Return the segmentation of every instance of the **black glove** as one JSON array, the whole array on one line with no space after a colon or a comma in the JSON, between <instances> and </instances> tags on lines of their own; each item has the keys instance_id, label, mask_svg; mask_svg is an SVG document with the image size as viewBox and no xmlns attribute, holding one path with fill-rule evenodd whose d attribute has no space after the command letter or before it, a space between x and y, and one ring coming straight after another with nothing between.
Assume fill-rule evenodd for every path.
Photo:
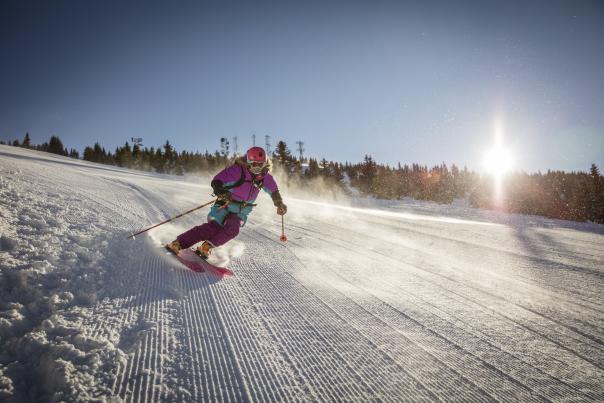
<instances>
[{"instance_id":1,"label":"black glove","mask_svg":"<svg viewBox=\"0 0 604 403\"><path fill-rule=\"evenodd\" d=\"M213 188L214 194L219 200L223 201L227 201L227 202L231 200L231 194L229 190L224 188L223 186L223 182L222 182L218 180L213 180L211 183L211 187Z\"/></svg>"},{"instance_id":2,"label":"black glove","mask_svg":"<svg viewBox=\"0 0 604 403\"><path fill-rule=\"evenodd\" d=\"M225 190L225 191L217 193L218 192L215 192L215 196L216 196L218 200L226 202L228 202L232 200L231 193L227 190Z\"/></svg>"},{"instance_id":3,"label":"black glove","mask_svg":"<svg viewBox=\"0 0 604 403\"><path fill-rule=\"evenodd\" d=\"M282 216L286 214L287 212L287 206L282 202L276 206L277 208L277 214Z\"/></svg>"}]
</instances>

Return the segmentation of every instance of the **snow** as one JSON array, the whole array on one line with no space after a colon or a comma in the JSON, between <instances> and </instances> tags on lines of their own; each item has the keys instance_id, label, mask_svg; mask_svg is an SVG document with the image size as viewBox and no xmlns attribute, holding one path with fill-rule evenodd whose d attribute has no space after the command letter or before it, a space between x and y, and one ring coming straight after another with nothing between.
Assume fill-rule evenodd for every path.
<instances>
[{"instance_id":1,"label":"snow","mask_svg":"<svg viewBox=\"0 0 604 403\"><path fill-rule=\"evenodd\" d=\"M15 249L17 244L16 240L4 235L3 234L0 238L0 250L5 251L11 251Z\"/></svg>"},{"instance_id":2,"label":"snow","mask_svg":"<svg viewBox=\"0 0 604 403\"><path fill-rule=\"evenodd\" d=\"M604 401L604 226L472 209L464 200L449 206L411 200L382 201L356 196L318 199L296 189L282 189L289 211L285 218L288 243L279 243L280 220L265 194L237 239L214 251L214 263L230 267L237 275L223 280L187 270L160 247L181 232L204 221L207 208L127 241L127 235L212 199L207 178L175 177L128 170L0 145L0 401L230 401L439 400Z\"/></svg>"}]
</instances>

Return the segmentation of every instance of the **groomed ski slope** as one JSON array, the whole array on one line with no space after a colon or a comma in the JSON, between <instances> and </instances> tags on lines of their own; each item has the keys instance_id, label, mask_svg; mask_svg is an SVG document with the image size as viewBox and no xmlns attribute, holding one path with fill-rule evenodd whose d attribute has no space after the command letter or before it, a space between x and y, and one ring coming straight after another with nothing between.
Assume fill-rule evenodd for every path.
<instances>
[{"instance_id":1,"label":"groomed ski slope","mask_svg":"<svg viewBox=\"0 0 604 403\"><path fill-rule=\"evenodd\" d=\"M128 241L127 234L210 200L208 180L157 175L106 166L0 145L0 401L87 400L146 401L548 401L604 401L604 226L490 213L459 206L440 206L419 202L373 203L363 207L305 200L284 189L289 211L286 217L287 244L279 243L280 222L267 195L259 197L260 205L236 241L216 251L215 262L227 264L237 276L221 280L185 269L159 247L178 233L205 220L206 209Z\"/></svg>"}]
</instances>

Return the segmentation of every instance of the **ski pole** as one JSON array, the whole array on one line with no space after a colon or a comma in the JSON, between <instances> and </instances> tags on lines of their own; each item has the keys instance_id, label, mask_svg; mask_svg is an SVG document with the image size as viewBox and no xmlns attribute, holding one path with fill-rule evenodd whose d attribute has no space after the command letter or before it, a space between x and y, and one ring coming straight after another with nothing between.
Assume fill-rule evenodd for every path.
<instances>
[{"instance_id":1,"label":"ski pole","mask_svg":"<svg viewBox=\"0 0 604 403\"><path fill-rule=\"evenodd\" d=\"M287 241L287 237L284 232L284 217L282 214L282 233L280 237L280 241L285 242Z\"/></svg>"},{"instance_id":2,"label":"ski pole","mask_svg":"<svg viewBox=\"0 0 604 403\"><path fill-rule=\"evenodd\" d=\"M159 223L150 227L128 236L127 240L131 238L134 239L135 236L148 231L159 226L174 220L190 213L197 210L207 206L215 202L218 199L214 199L214 200L199 206L173 217Z\"/></svg>"}]
</instances>

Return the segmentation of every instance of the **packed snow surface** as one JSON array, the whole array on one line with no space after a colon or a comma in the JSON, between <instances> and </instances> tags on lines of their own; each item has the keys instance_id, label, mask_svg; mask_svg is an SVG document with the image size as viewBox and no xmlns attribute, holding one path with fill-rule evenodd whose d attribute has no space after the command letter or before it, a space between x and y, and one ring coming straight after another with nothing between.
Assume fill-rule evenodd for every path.
<instances>
[{"instance_id":1,"label":"packed snow surface","mask_svg":"<svg viewBox=\"0 0 604 403\"><path fill-rule=\"evenodd\" d=\"M604 226L477 211L462 204L444 206L410 201L388 202L361 200L346 205L283 192L290 211L285 217L287 243L279 243L280 220L266 194L236 240L215 251L215 262L228 265L237 275L223 279L186 269L160 247L181 232L205 221L206 208L129 241L128 234L212 199L207 179L162 176L101 165L0 145L0 400L9 401L340 401L492 401L604 401Z\"/></svg>"}]
</instances>

